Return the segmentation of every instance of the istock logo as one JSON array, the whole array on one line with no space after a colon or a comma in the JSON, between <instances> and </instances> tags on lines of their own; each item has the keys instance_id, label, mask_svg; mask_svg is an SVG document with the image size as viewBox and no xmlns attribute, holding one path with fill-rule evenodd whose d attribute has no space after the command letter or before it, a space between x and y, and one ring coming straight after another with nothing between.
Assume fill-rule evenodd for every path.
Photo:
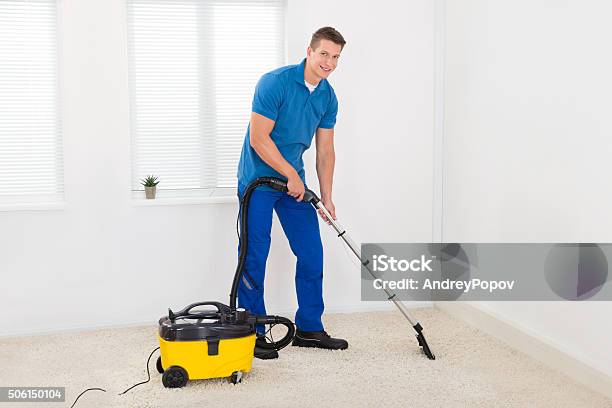
<instances>
[{"instance_id":1,"label":"istock logo","mask_svg":"<svg viewBox=\"0 0 612 408\"><path fill-rule=\"evenodd\" d=\"M382 272L389 271L398 272L396 271L407 272L405 271L423 272L427 271L432 272L431 264L435 257L426 260L425 255L421 255L421 259L411 259L413 260L401 259L398 260L393 257L390 257L386 255L373 255L373 267L374 271Z\"/></svg>"}]
</instances>

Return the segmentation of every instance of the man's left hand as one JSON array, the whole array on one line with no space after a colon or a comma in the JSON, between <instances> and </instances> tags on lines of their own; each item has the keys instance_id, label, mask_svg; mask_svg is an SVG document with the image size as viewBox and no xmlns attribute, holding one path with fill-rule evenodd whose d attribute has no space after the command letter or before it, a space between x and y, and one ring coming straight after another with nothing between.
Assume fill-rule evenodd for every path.
<instances>
[{"instance_id":1,"label":"man's left hand","mask_svg":"<svg viewBox=\"0 0 612 408\"><path fill-rule=\"evenodd\" d=\"M330 198L327 200L321 200L322 203L332 217L332 218L335 222L336 219L335 206ZM318 210L319 214L323 220L329 224L330 224L330 222L322 210Z\"/></svg>"}]
</instances>

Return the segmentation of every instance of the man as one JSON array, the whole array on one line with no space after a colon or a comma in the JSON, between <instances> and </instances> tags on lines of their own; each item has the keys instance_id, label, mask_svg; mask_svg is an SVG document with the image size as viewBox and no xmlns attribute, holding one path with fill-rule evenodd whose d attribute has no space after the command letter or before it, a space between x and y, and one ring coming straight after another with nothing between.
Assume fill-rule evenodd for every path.
<instances>
[{"instance_id":1,"label":"man","mask_svg":"<svg viewBox=\"0 0 612 408\"><path fill-rule=\"evenodd\" d=\"M333 140L338 104L334 91L327 79L337 66L341 51L346 43L341 34L331 27L323 27L313 34L306 57L300 64L283 67L263 75L257 84L253 100L251 117L242 150L238 171L238 194L241 198L249 183L261 176L272 176L287 180L288 193L283 193L264 186L254 191L249 204L248 235L248 249L243 277L238 290L239 305L257 315L265 315L264 292L264 280L266 260L269 252L272 211L276 211L291 248L297 259L295 279L298 303L295 319L297 331L292 345L330 349L345 349L349 346L345 340L332 338L325 332L321 319L324 308L322 295L323 253L316 211L310 204L302 201L305 190L305 176L302 155L309 147L316 132L316 166L322 202L335 220L335 209L332 199L332 187L335 156ZM262 359L277 358L278 352L265 350L255 345L255 356ZM260 337L257 342L266 341Z\"/></svg>"}]
</instances>

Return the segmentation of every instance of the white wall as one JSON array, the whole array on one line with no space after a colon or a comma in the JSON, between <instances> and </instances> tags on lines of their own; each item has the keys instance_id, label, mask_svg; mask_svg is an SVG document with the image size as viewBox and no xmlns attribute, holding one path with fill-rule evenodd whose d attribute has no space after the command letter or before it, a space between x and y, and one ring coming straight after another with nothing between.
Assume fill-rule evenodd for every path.
<instances>
[{"instance_id":1,"label":"white wall","mask_svg":"<svg viewBox=\"0 0 612 408\"><path fill-rule=\"evenodd\" d=\"M340 1L328 2L317 0L308 2L290 0L288 25L289 59L297 62L304 56L310 35L317 27L330 25L339 30L347 41L339 66L330 80L336 91L340 105L335 140L337 157L334 190L338 219L356 242L429 242L432 237L433 130L433 4L427 1L409 1L383 0L374 6L369 1ZM326 263L328 273L326 283L327 302L334 301L333 295L349 296L352 304L359 298L359 283L347 267L353 260L335 236L323 226L324 247L328 248ZM308 184L316 185L314 166L314 151L310 151L308 165ZM385 302L368 302L361 306L387 306Z\"/></svg>"},{"instance_id":2,"label":"white wall","mask_svg":"<svg viewBox=\"0 0 612 408\"><path fill-rule=\"evenodd\" d=\"M227 300L236 261L235 203L144 206L135 206L130 199L130 156L125 5L123 0L61 0L62 33L61 55L66 206L59 210L0 212L0 273L3 281L0 308L8 319L0 330L4 335L157 321L169 305L176 309L196 300ZM298 62L304 53L310 35L319 25L335 25L349 40L339 68L331 78L341 103L337 133L337 168L335 198L339 218L357 241L431 241L433 58L433 10L429 1L383 1L376 4L343 0L334 2L289 0L287 25L289 62ZM328 310L358 310L382 305L360 302L359 272L334 235L322 225L326 256L325 298ZM294 262L278 224L275 223L267 284L268 310L288 312L295 309ZM311 171L310 185L317 185Z\"/></svg>"},{"instance_id":3,"label":"white wall","mask_svg":"<svg viewBox=\"0 0 612 408\"><path fill-rule=\"evenodd\" d=\"M612 242L612 183L608 180L611 173L612 125L608 119L612 89L612 56L608 51L612 30L607 19L612 13L612 4L604 1L532 1L465 0L446 2L445 119L443 240L449 242ZM592 366L612 375L612 353L610 348L612 303L529 302L519 303L488 302L482 305L536 334Z\"/></svg>"}]
</instances>

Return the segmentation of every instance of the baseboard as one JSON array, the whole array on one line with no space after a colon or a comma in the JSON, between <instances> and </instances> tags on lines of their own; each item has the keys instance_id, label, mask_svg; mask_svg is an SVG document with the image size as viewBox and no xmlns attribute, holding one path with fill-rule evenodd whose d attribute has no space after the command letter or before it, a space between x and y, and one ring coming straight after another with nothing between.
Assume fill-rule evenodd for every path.
<instances>
[{"instance_id":1,"label":"baseboard","mask_svg":"<svg viewBox=\"0 0 612 408\"><path fill-rule=\"evenodd\" d=\"M157 319L145 320L117 323L103 323L91 325L75 326L68 326L52 328L46 328L29 331L17 331L0 333L0 339L16 338L21 337L40 336L67 333L74 333L97 330L126 328L137 326L155 326ZM390 311L396 309L391 302L371 301L348 305L330 306L325 309L325 314L344 313L352 313L382 311ZM267 312L272 315L286 316L292 319L296 310L268 310ZM433 307L433 302L418 302L404 302L407 308L414 308Z\"/></svg>"},{"instance_id":2,"label":"baseboard","mask_svg":"<svg viewBox=\"0 0 612 408\"><path fill-rule=\"evenodd\" d=\"M543 363L553 369L560 372L593 390L612 398L612 377L593 367L574 356L568 350L564 350L559 346L539 337L513 322L494 312L470 303L462 302L435 302L434 307L456 317L488 334L497 338L512 347Z\"/></svg>"},{"instance_id":3,"label":"baseboard","mask_svg":"<svg viewBox=\"0 0 612 408\"><path fill-rule=\"evenodd\" d=\"M147 320L137 321L135 320L130 322L116 323L110 323L110 322L88 325L63 326L48 328L41 328L33 330L24 330L0 333L0 339L8 339L28 337L34 337L61 334L86 332L100 330L117 329L148 326L155 327L157 321L151 320Z\"/></svg>"},{"instance_id":4,"label":"baseboard","mask_svg":"<svg viewBox=\"0 0 612 408\"><path fill-rule=\"evenodd\" d=\"M368 312L392 311L397 309L391 302L385 301L363 301L359 303L348 305L326 305L324 314L360 313ZM434 306L434 302L422 301L411 301L409 302L404 302L404 304L408 309L423 308L431 308ZM268 309L266 313L274 315L286 316L292 318L296 310L284 310Z\"/></svg>"},{"instance_id":5,"label":"baseboard","mask_svg":"<svg viewBox=\"0 0 612 408\"><path fill-rule=\"evenodd\" d=\"M354 313L374 311L389 311L396 310L396 308L392 302L386 301L364 301L357 304L326 307L326 313ZM404 304L408 309L432 307L434 306L433 302L428 302L413 301L409 302L404 302Z\"/></svg>"}]
</instances>

